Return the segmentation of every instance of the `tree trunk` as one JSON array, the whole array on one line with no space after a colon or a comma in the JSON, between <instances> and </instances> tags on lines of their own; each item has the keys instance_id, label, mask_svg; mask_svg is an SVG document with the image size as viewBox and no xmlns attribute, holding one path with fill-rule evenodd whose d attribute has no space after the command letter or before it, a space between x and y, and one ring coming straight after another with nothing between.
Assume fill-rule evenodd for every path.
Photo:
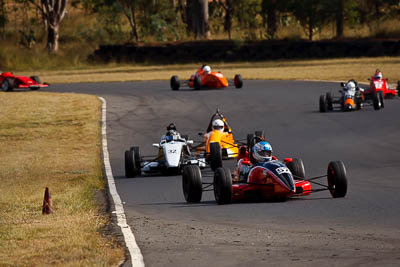
<instances>
[{"instance_id":1,"label":"tree trunk","mask_svg":"<svg viewBox=\"0 0 400 267\"><path fill-rule=\"evenodd\" d=\"M133 7L131 7L130 10L130 14L131 15L127 16L132 30L132 37L134 37L137 43L138 41L139 43L139 35L138 35L136 19L135 15L135 11Z\"/></svg>"},{"instance_id":2,"label":"tree trunk","mask_svg":"<svg viewBox=\"0 0 400 267\"><path fill-rule=\"evenodd\" d=\"M337 12L336 21L336 37L339 38L343 37L343 4L344 0L338 0Z\"/></svg>"},{"instance_id":3,"label":"tree trunk","mask_svg":"<svg viewBox=\"0 0 400 267\"><path fill-rule=\"evenodd\" d=\"M310 14L309 19L309 40L312 41L313 37L313 36L314 20L312 14Z\"/></svg>"},{"instance_id":4,"label":"tree trunk","mask_svg":"<svg viewBox=\"0 0 400 267\"><path fill-rule=\"evenodd\" d=\"M276 10L271 8L267 10L267 34L270 39L274 39L277 31L277 21Z\"/></svg>"},{"instance_id":5,"label":"tree trunk","mask_svg":"<svg viewBox=\"0 0 400 267\"><path fill-rule=\"evenodd\" d=\"M57 53L59 46L58 39L59 41L59 28L60 24L64 17L66 13L67 0L41 0L40 5L34 0L27 0L37 8L41 12L43 19L43 21L47 31L48 37L46 46L50 53Z\"/></svg>"},{"instance_id":6,"label":"tree trunk","mask_svg":"<svg viewBox=\"0 0 400 267\"><path fill-rule=\"evenodd\" d=\"M231 40L231 36L232 20L233 7L232 6L232 0L227 0L223 2L224 1L219 0L219 4L223 7L225 11L224 24L224 31L227 32L228 32L228 36L229 40Z\"/></svg>"},{"instance_id":7,"label":"tree trunk","mask_svg":"<svg viewBox=\"0 0 400 267\"><path fill-rule=\"evenodd\" d=\"M200 38L204 38L208 39L210 36L209 22L208 5L208 0L193 0L191 9L192 13L193 30L196 39Z\"/></svg>"},{"instance_id":8,"label":"tree trunk","mask_svg":"<svg viewBox=\"0 0 400 267\"><path fill-rule=\"evenodd\" d=\"M46 24L48 25L47 32L48 33L47 40L47 48L50 53L55 53L58 51L59 45L58 41L59 39L59 26L51 26L50 24Z\"/></svg>"}]
</instances>

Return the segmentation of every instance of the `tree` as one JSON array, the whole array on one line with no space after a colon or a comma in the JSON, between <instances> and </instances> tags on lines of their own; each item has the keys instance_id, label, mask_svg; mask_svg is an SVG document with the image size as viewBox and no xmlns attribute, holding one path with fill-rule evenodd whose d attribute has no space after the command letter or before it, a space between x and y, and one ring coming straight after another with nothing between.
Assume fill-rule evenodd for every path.
<instances>
[{"instance_id":1,"label":"tree","mask_svg":"<svg viewBox=\"0 0 400 267\"><path fill-rule=\"evenodd\" d=\"M6 30L6 25L8 21L7 15L6 12L5 0L0 0L0 22L1 32L1 36L4 40L5 36Z\"/></svg>"},{"instance_id":2,"label":"tree","mask_svg":"<svg viewBox=\"0 0 400 267\"><path fill-rule=\"evenodd\" d=\"M125 15L128 20L131 27L131 34L134 39L138 42L140 39L138 33L136 15L136 9L139 3L139 0L118 0L118 1L122 7L124 15Z\"/></svg>"},{"instance_id":3,"label":"tree","mask_svg":"<svg viewBox=\"0 0 400 267\"><path fill-rule=\"evenodd\" d=\"M261 11L261 0L233 0L234 10L234 16L238 23L240 28L245 30L246 38L249 39L254 39L258 37L256 31L259 27L259 22L258 18Z\"/></svg>"},{"instance_id":4,"label":"tree","mask_svg":"<svg viewBox=\"0 0 400 267\"><path fill-rule=\"evenodd\" d=\"M262 0L261 7L261 12L263 19L264 25L266 25L266 32L269 39L273 39L277 36L276 35L278 29L278 25L279 13L284 12L287 10L288 6L288 1L274 0Z\"/></svg>"},{"instance_id":5,"label":"tree","mask_svg":"<svg viewBox=\"0 0 400 267\"><path fill-rule=\"evenodd\" d=\"M232 25L233 7L232 0L228 0L222 1L224 0L219 0L219 4L223 7L225 11L224 26L224 31L228 32L228 37L230 41L231 39L231 31Z\"/></svg>"},{"instance_id":6,"label":"tree","mask_svg":"<svg viewBox=\"0 0 400 267\"><path fill-rule=\"evenodd\" d=\"M191 14L192 23L191 21L192 29L196 39L200 38L204 38L208 39L210 36L209 18L208 7L208 0L187 0L187 4Z\"/></svg>"},{"instance_id":7,"label":"tree","mask_svg":"<svg viewBox=\"0 0 400 267\"><path fill-rule=\"evenodd\" d=\"M34 0L29 0L32 4L38 8L42 15L43 20L45 27L47 31L47 43L46 47L50 53L56 53L59 48L59 30L60 24L64 17L66 13L67 0L40 0L40 5Z\"/></svg>"},{"instance_id":8,"label":"tree","mask_svg":"<svg viewBox=\"0 0 400 267\"><path fill-rule=\"evenodd\" d=\"M336 0L337 2L336 22L336 36L337 38L341 38L343 35L343 29L344 19L343 14L344 4L344 0Z\"/></svg>"},{"instance_id":9,"label":"tree","mask_svg":"<svg viewBox=\"0 0 400 267\"><path fill-rule=\"evenodd\" d=\"M322 27L324 22L330 17L323 12L327 10L325 8L326 6L324 0L293 0L291 8L292 8L294 16L296 17L305 30L308 37L311 42L315 29ZM325 0L328 1L330 0Z\"/></svg>"}]
</instances>

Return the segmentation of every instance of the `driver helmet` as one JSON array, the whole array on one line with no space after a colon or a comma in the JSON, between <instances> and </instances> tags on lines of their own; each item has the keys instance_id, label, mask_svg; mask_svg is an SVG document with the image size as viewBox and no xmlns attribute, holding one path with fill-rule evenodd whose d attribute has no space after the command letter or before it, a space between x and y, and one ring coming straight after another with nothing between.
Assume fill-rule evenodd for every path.
<instances>
[{"instance_id":1,"label":"driver helmet","mask_svg":"<svg viewBox=\"0 0 400 267\"><path fill-rule=\"evenodd\" d=\"M213 121L212 126L213 129L216 130L223 132L224 127L224 123L221 119L217 119Z\"/></svg>"},{"instance_id":2,"label":"driver helmet","mask_svg":"<svg viewBox=\"0 0 400 267\"><path fill-rule=\"evenodd\" d=\"M272 159L272 149L271 145L267 142L266 141L262 141L255 144L252 149L252 155L254 159L258 162L264 162L268 161Z\"/></svg>"},{"instance_id":3,"label":"driver helmet","mask_svg":"<svg viewBox=\"0 0 400 267\"><path fill-rule=\"evenodd\" d=\"M174 123L170 123L167 127L167 131L171 131L172 130L177 131L176 127Z\"/></svg>"},{"instance_id":4,"label":"driver helmet","mask_svg":"<svg viewBox=\"0 0 400 267\"><path fill-rule=\"evenodd\" d=\"M382 77L383 77L381 72L378 70L377 70L375 74L375 79L382 79Z\"/></svg>"},{"instance_id":5,"label":"driver helmet","mask_svg":"<svg viewBox=\"0 0 400 267\"><path fill-rule=\"evenodd\" d=\"M351 81L347 83L346 88L349 90L355 90L356 88L356 84L352 81Z\"/></svg>"},{"instance_id":6,"label":"driver helmet","mask_svg":"<svg viewBox=\"0 0 400 267\"><path fill-rule=\"evenodd\" d=\"M211 67L207 65L203 67L203 70L205 74L209 74L211 71Z\"/></svg>"},{"instance_id":7,"label":"driver helmet","mask_svg":"<svg viewBox=\"0 0 400 267\"><path fill-rule=\"evenodd\" d=\"M175 135L177 134L177 130L175 125L174 123L170 123L167 127L167 135L170 136Z\"/></svg>"}]
</instances>

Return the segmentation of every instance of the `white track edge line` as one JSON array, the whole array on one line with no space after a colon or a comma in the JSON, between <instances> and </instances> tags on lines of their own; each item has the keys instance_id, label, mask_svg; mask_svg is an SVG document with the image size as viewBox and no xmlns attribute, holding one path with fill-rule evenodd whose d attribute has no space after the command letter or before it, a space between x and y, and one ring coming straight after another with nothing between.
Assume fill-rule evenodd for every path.
<instances>
[{"instance_id":1,"label":"white track edge line","mask_svg":"<svg viewBox=\"0 0 400 267\"><path fill-rule=\"evenodd\" d=\"M109 190L113 200L115 208L114 212L117 218L117 223L120 227L124 237L126 246L127 247L131 257L131 262L133 267L140 267L145 266L142 255L140 249L137 244L133 233L130 227L127 223L122 202L118 193L116 189L115 182L112 172L109 155L107 143L106 126L106 100L100 96L99 98L102 102L102 135L103 157L106 175L107 177Z\"/></svg>"}]
</instances>

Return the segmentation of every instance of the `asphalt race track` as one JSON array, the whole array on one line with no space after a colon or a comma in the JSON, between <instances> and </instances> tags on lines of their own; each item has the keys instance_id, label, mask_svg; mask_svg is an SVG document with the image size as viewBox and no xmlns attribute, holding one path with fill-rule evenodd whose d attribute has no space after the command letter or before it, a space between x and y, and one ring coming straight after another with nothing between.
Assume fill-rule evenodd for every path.
<instances>
[{"instance_id":1,"label":"asphalt race track","mask_svg":"<svg viewBox=\"0 0 400 267\"><path fill-rule=\"evenodd\" d=\"M338 83L280 81L245 81L243 89L170 91L169 81L152 82L75 84L54 84L47 91L89 93L104 97L107 102L107 135L112 168L118 191L125 206L128 222L133 230L147 266L275 266L279 264L285 266L400 266L400 98L386 100L384 109L375 112L371 105L358 112L344 112L319 113L318 108L319 95L328 91L337 92L340 88ZM348 179L347 197L340 199L332 199L328 191L282 202L237 203L219 206L215 203L213 192L204 192L201 204L187 204L182 193L181 176L145 176L127 179L124 175L124 151L131 146L140 146L142 155L156 155L156 149L151 145L158 142L168 123L174 122L181 134L188 134L193 140L201 140L197 133L204 131L217 107L226 116L236 139L246 138L246 134L263 129L278 158L291 157L301 158L305 164L306 176L315 176L325 174L329 161L342 160L346 164ZM234 162L224 162L229 167Z\"/></svg>"}]
</instances>

